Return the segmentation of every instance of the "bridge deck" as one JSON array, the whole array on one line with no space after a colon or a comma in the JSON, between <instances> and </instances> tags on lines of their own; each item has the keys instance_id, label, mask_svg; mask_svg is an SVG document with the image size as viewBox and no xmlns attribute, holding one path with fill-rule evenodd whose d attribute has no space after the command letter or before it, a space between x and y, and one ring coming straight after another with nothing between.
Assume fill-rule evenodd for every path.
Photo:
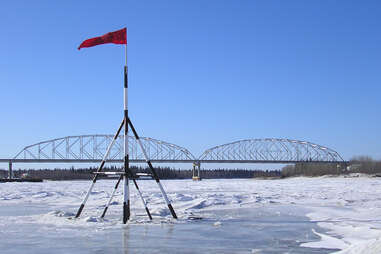
<instances>
[{"instance_id":1,"label":"bridge deck","mask_svg":"<svg viewBox=\"0 0 381 254\"><path fill-rule=\"evenodd\" d=\"M243 163L247 164L256 163L282 164L305 163L348 163L348 161L307 161L299 160L301 161L285 160L151 160L152 163L191 163L195 162L206 163ZM17 163L98 163L102 160L94 160L84 159L80 160L76 159L0 159L0 163L10 163L8 162ZM122 163L124 160L109 160L106 162L113 163ZM145 160L130 160L131 163L145 163Z\"/></svg>"}]
</instances>

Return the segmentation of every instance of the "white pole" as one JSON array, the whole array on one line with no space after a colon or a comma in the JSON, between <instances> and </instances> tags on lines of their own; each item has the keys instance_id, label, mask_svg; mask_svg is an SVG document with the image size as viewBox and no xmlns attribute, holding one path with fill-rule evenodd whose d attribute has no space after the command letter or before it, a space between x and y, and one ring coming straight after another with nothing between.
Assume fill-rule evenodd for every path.
<instances>
[{"instance_id":1,"label":"white pole","mask_svg":"<svg viewBox=\"0 0 381 254\"><path fill-rule=\"evenodd\" d=\"M168 207L171 213L173 218L177 219L177 216L167 196L165 191L160 182L160 180L156 172L153 167L151 162L146 152L138 135L131 121L129 119L129 124L134 135L142 151L146 161L150 169L153 176L153 177L157 183Z\"/></svg>"},{"instance_id":2,"label":"white pole","mask_svg":"<svg viewBox=\"0 0 381 254\"><path fill-rule=\"evenodd\" d=\"M98 173L102 171L103 167L104 166L108 156L116 140L117 139L122 128L125 124L125 123L124 119L121 124L113 138L112 142L109 145L104 155L101 163L94 177L89 189L86 194L84 199L75 217L78 218L82 212L83 209L95 184L98 178Z\"/></svg>"},{"instance_id":3,"label":"white pole","mask_svg":"<svg viewBox=\"0 0 381 254\"><path fill-rule=\"evenodd\" d=\"M130 215L130 211L129 188L129 181L128 177L129 167L129 162L128 139L128 73L127 50L127 37L126 40L125 52L126 58L126 64L124 68L124 191L123 214L123 223L126 224L129 219ZM127 36L127 28L126 30L126 38Z\"/></svg>"},{"instance_id":4,"label":"white pole","mask_svg":"<svg viewBox=\"0 0 381 254\"><path fill-rule=\"evenodd\" d=\"M115 186L109 199L101 216L101 218L104 218L105 215L108 209L108 208L110 205L114 196L119 184L123 177L123 175L121 175L118 180Z\"/></svg>"},{"instance_id":5,"label":"white pole","mask_svg":"<svg viewBox=\"0 0 381 254\"><path fill-rule=\"evenodd\" d=\"M133 179L133 183L134 183L139 195L144 206L147 214L150 220L152 220L152 217L146 203L140 190L135 179Z\"/></svg>"}]
</instances>

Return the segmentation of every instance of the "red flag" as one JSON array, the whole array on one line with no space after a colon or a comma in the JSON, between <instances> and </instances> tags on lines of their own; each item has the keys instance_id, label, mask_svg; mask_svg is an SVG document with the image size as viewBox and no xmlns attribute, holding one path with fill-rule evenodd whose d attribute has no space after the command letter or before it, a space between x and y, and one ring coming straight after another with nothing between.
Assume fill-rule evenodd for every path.
<instances>
[{"instance_id":1,"label":"red flag","mask_svg":"<svg viewBox=\"0 0 381 254\"><path fill-rule=\"evenodd\" d=\"M112 32L110 32L101 36L88 39L82 42L78 48L79 51L82 48L91 47L102 44L110 43L119 44L127 44L127 32L126 28L123 28L123 29Z\"/></svg>"}]
</instances>

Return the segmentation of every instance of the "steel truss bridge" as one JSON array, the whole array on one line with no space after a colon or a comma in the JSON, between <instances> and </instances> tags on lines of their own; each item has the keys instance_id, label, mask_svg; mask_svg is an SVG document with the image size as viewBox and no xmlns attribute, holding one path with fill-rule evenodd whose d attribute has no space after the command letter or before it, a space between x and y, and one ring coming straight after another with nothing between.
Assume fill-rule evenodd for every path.
<instances>
[{"instance_id":1,"label":"steel truss bridge","mask_svg":"<svg viewBox=\"0 0 381 254\"><path fill-rule=\"evenodd\" d=\"M162 163L185 163L189 162L212 163L297 163L301 162L322 163L340 163L345 162L341 156L335 151L329 148L309 142L287 139L270 138L258 139L246 139L213 147L204 151L199 157L195 157L189 150L183 147L163 141L146 137L141 137L142 142L145 149L151 162ZM81 136L69 136L45 141L24 147L19 153L11 159L2 159L1 162L36 163L87 163L100 162L105 154L107 147L113 138L113 135L83 135ZM129 153L130 161L137 163L145 162L144 156L137 143L134 137L129 136ZM107 160L109 162L123 162L123 134L117 140L112 148Z\"/></svg>"},{"instance_id":2,"label":"steel truss bridge","mask_svg":"<svg viewBox=\"0 0 381 254\"><path fill-rule=\"evenodd\" d=\"M163 141L146 137L140 137L141 141L152 163L193 163L193 169L199 172L200 168L200 163L334 163L343 164L347 163L337 152L327 147L309 142L289 139L270 138L241 140L213 147L206 150L199 157L195 157L189 150L183 147ZM82 135L80 136L68 136L61 138L53 139L26 146L15 156L11 159L0 159L0 162L4 162L9 163L9 170L12 171L12 163L96 163L102 160L108 145L113 140L113 135ZM117 139L106 161L114 163L123 162L123 134ZM129 136L129 154L131 163L140 163L145 162L144 156L138 145L134 137Z\"/></svg>"},{"instance_id":3,"label":"steel truss bridge","mask_svg":"<svg viewBox=\"0 0 381 254\"><path fill-rule=\"evenodd\" d=\"M270 138L258 139L246 139L213 147L204 151L201 156L197 158L187 149L183 147L163 141L146 137L141 137L143 145L151 161L158 163L185 163L189 162L212 163L297 163L302 162L325 163L340 163L345 162L341 156L335 151L329 148L309 142L287 139ZM105 154L107 147L113 138L113 135L82 135L80 136L69 136L45 141L24 147L19 153L11 159L0 159L0 162L37 163L87 163L100 162ZM137 143L134 137L129 136L129 151L130 161L136 163L145 162L144 156ZM115 143L107 159L108 162L123 162L123 136L120 136Z\"/></svg>"},{"instance_id":4,"label":"steel truss bridge","mask_svg":"<svg viewBox=\"0 0 381 254\"><path fill-rule=\"evenodd\" d=\"M207 163L314 163L334 163L346 165L348 162L343 160L339 153L329 148L309 142L289 139L270 138L241 140L213 147L206 150L199 157L195 157L189 150L183 147L163 141L151 138L144 137L140 137L147 154L152 163L193 163L193 178L200 178L200 163ZM95 135L69 136L66 137L48 140L24 147L19 153L11 159L0 159L0 163L9 163L9 176L12 177L12 163L94 163L101 162L108 146L114 137L113 135L100 135ZM144 155L140 149L135 137L129 136L128 138L130 162L135 163L140 163L145 162ZM118 137L107 158L107 162L116 163L123 162L123 135Z\"/></svg>"}]
</instances>

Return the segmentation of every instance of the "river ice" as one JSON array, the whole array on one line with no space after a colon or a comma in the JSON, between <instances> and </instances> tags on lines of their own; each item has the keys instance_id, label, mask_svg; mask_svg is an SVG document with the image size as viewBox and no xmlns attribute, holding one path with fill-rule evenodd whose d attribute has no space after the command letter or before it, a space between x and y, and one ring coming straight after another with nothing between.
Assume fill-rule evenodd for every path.
<instances>
[{"instance_id":1,"label":"river ice","mask_svg":"<svg viewBox=\"0 0 381 254\"><path fill-rule=\"evenodd\" d=\"M121 223L122 188L120 188L104 220L98 219L112 190L116 181L108 180L101 180L97 182L80 219L73 218L91 181L48 181L41 183L0 183L0 253L19 253L26 250L30 253L51 253L53 248L55 253L110 253L196 253L330 253L340 251L340 253L381 253L381 179L363 176L359 177L328 177L312 178L300 177L277 180L234 179L193 181L189 180L170 180L162 182L178 215L178 220L172 219L155 182L150 180L137 181L154 218L153 222L149 221L136 191L131 184L131 220L126 226ZM200 216L201 220L194 220Z\"/></svg>"}]
</instances>

